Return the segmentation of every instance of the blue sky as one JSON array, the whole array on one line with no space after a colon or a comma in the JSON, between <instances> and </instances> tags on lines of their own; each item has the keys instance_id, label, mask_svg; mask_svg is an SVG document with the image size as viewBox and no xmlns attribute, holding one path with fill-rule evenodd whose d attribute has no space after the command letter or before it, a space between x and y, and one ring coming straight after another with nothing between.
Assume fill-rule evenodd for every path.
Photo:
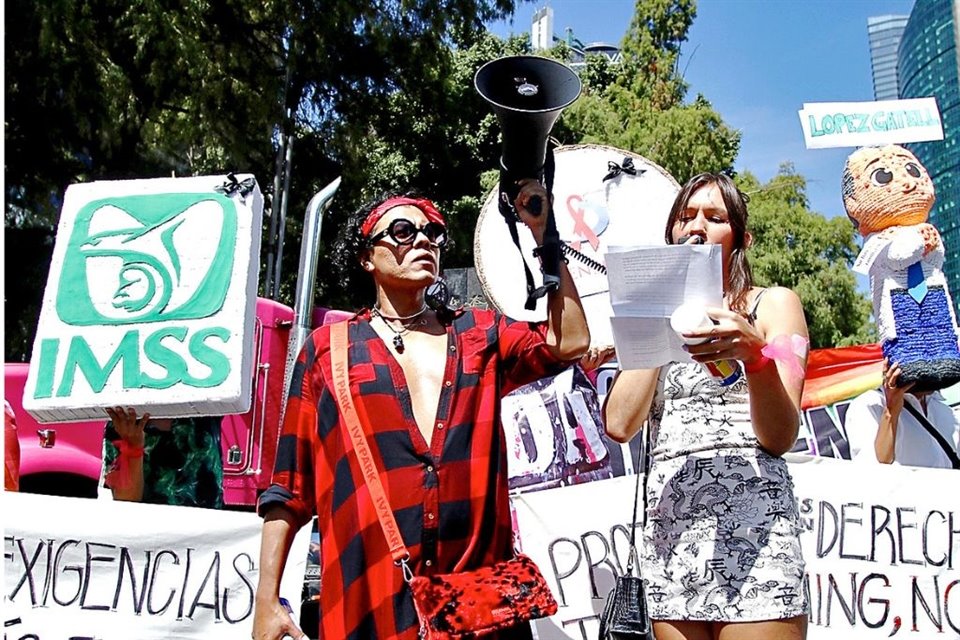
<instances>
[{"instance_id":1,"label":"blue sky","mask_svg":"<svg viewBox=\"0 0 960 640\"><path fill-rule=\"evenodd\" d=\"M729 125L742 132L741 150L736 162L737 171L749 170L764 182L774 176L782 162L793 162L798 172L807 178L811 208L828 217L844 214L840 193L840 178L844 162L851 149L806 150L797 112L805 102L863 101L873 99L866 17L889 14L909 15L914 0L699 0L698 13L684 47L680 68L689 84L688 100L702 92ZM618 44L630 24L634 3L628 0L540 0L520 5L512 21L489 25L497 35L528 32L532 13L544 4L553 7L555 35L563 37L568 26L583 43L602 41Z\"/></svg>"}]
</instances>

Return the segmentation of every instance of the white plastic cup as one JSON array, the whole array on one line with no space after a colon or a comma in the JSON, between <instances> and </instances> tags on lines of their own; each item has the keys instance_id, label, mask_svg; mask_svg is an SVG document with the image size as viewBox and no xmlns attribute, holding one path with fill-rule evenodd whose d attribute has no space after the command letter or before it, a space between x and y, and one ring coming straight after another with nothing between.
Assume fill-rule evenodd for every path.
<instances>
[{"instance_id":1,"label":"white plastic cup","mask_svg":"<svg viewBox=\"0 0 960 640\"><path fill-rule=\"evenodd\" d=\"M711 339L709 337L697 338L686 338L682 334L712 327L715 323L706 312L704 306L698 303L684 303L677 308L671 316L670 322L673 329L685 343L690 345L701 344ZM718 382L722 386L729 386L738 380L742 374L741 365L735 360L719 360L717 361L701 363Z\"/></svg>"}]
</instances>

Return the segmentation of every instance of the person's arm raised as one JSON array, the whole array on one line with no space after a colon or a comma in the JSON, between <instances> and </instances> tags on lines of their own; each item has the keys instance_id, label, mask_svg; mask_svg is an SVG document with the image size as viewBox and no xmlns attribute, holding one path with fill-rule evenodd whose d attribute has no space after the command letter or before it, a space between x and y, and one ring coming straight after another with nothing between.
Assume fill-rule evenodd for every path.
<instances>
[{"instance_id":1,"label":"person's arm raised","mask_svg":"<svg viewBox=\"0 0 960 640\"><path fill-rule=\"evenodd\" d=\"M913 384L901 387L896 385L901 371L899 363L890 364L885 358L884 364L882 389L885 397L884 410L880 418L874 445L877 461L884 464L890 464L895 461L896 440L900 416L904 407L905 395L913 386Z\"/></svg>"},{"instance_id":2,"label":"person's arm raised","mask_svg":"<svg viewBox=\"0 0 960 640\"><path fill-rule=\"evenodd\" d=\"M546 339L547 345L554 357L566 361L578 359L586 353L590 344L590 334L578 292L565 262L561 259L559 273L560 282L558 290L548 294L547 325L548 330ZM538 216L533 215L528 208L531 198L540 197L544 203L550 196L537 180L527 179L519 182L520 190L514 205L523 223L529 227L538 246L542 246L547 220L546 210Z\"/></svg>"},{"instance_id":3,"label":"person's arm raised","mask_svg":"<svg viewBox=\"0 0 960 640\"><path fill-rule=\"evenodd\" d=\"M145 435L144 430L150 416L147 412L138 420L136 410L132 408L113 407L106 410L114 429L121 439L117 446L118 461L116 468L108 474L107 481L115 500L139 502L143 499L144 489L144 477L143 464Z\"/></svg>"}]
</instances>

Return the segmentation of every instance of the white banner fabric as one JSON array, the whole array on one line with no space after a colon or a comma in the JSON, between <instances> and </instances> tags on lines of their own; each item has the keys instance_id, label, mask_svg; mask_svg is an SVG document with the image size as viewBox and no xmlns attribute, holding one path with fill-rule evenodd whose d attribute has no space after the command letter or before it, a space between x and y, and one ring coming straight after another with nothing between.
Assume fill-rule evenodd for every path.
<instances>
[{"instance_id":1,"label":"white banner fabric","mask_svg":"<svg viewBox=\"0 0 960 640\"><path fill-rule=\"evenodd\" d=\"M32 637L47 640L112 640L223 639L250 638L252 630L254 592L259 578L259 554L262 520L253 513L3 492L4 535L4 628L6 638ZM310 530L308 525L297 534L281 584L281 593L295 609L294 620L298 619Z\"/></svg>"},{"instance_id":2,"label":"white banner fabric","mask_svg":"<svg viewBox=\"0 0 960 640\"><path fill-rule=\"evenodd\" d=\"M863 464L813 457L802 463L790 462L800 514L810 607L809 640L960 637L960 497L957 471ZM625 569L629 550L629 528L636 476L622 477L513 495L513 502L523 550L537 562L560 605L557 615L534 624L540 640L566 639L593 640L598 636L598 617L616 576ZM642 517L637 518L638 545Z\"/></svg>"}]
</instances>

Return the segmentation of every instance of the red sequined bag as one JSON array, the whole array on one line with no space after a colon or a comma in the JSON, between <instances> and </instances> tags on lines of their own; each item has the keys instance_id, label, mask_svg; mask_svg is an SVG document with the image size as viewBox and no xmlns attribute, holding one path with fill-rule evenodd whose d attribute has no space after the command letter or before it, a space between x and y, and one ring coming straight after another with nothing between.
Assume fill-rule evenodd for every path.
<instances>
[{"instance_id":1,"label":"red sequined bag","mask_svg":"<svg viewBox=\"0 0 960 640\"><path fill-rule=\"evenodd\" d=\"M558 609L557 603L536 564L527 555L517 554L515 558L471 571L431 576L415 576L409 582L415 606L421 625L421 637L430 640L441 640L476 637L515 626L534 619L554 615Z\"/></svg>"},{"instance_id":2,"label":"red sequined bag","mask_svg":"<svg viewBox=\"0 0 960 640\"><path fill-rule=\"evenodd\" d=\"M347 353L347 322L331 324L331 352L335 398L340 408L379 520L395 563L401 568L412 592L414 606L420 622L420 637L429 640L450 640L474 638L519 625L534 619L554 615L558 609L558 605L539 569L528 556L519 553L512 559L470 571L428 576L414 576L408 565L409 554L404 544L367 444L361 422L349 392Z\"/></svg>"}]
</instances>

